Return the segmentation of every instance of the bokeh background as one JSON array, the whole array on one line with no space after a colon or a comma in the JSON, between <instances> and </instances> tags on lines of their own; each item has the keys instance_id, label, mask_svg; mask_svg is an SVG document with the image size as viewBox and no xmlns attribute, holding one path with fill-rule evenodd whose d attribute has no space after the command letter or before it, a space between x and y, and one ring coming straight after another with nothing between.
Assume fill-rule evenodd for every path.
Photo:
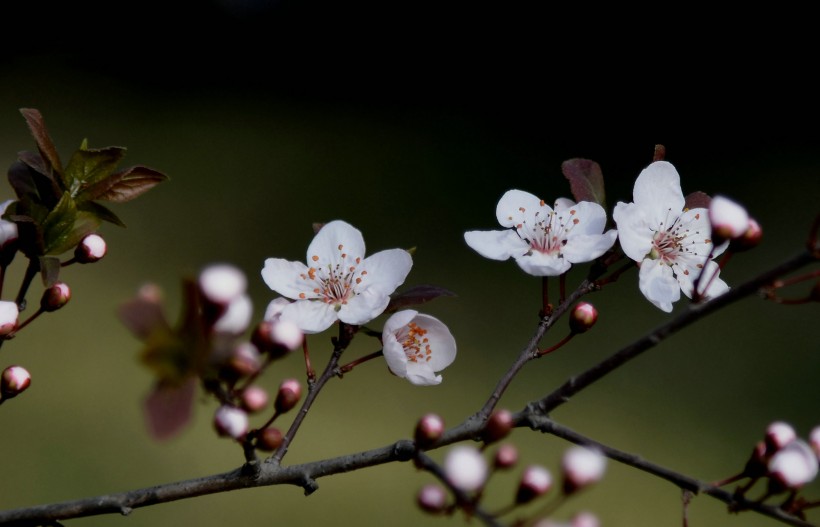
<instances>
[{"instance_id":1,"label":"bokeh background","mask_svg":"<svg viewBox=\"0 0 820 527\"><path fill-rule=\"evenodd\" d=\"M381 446L410 435L416 418L433 410L455 425L480 407L536 326L540 283L509 262L485 261L462 242L464 230L495 228L495 204L505 190L518 187L550 200L570 194L560 163L574 157L593 159L603 167L609 205L630 200L633 181L661 143L681 174L684 192L721 193L744 203L765 229L762 247L735 259L723 276L732 285L799 251L820 203L820 145L815 128L818 104L806 77L800 30L774 45L752 28L721 45L722 20L670 31L659 12L653 24L611 24L607 14L542 7L298 2L221 1L169 5L156 2L70 5L3 5L4 51L0 58L0 162L9 167L19 151L35 148L18 108L38 107L65 159L87 137L91 147L128 146L125 164L143 164L166 172L172 179L133 203L112 206L128 227L103 226L110 253L100 264L63 270L74 296L65 310L43 317L2 348L2 365L22 364L34 374L30 391L2 407L3 509L54 502L143 487L231 470L242 462L240 449L211 431L212 401L200 400L192 425L172 441L154 442L146 432L140 407L153 378L138 362L139 343L118 320L114 311L148 281L162 286L171 318L178 312L180 279L213 262L231 262L246 271L258 318L273 295L258 274L267 256L302 260L315 222L343 219L362 229L369 250L418 247L406 286L429 283L449 288L459 296L427 303L422 309L446 322L458 340L459 356L438 387L419 388L389 375L381 362L368 363L326 388L289 451L287 463L303 462ZM552 415L556 420L594 438L705 481L736 473L771 420L787 420L804 436L819 422L817 373L820 369L817 304L786 307L751 298L691 327L588 389ZM246 490L139 509L127 518L112 516L66 521L69 526L246 525L462 525L464 519L427 517L414 506L415 491L433 478L406 464L394 464L319 480L320 490L306 498L296 486ZM591 299L601 312L595 330L523 371L500 404L515 411L669 318L639 296L636 273L629 274ZM557 520L581 510L595 511L605 526L652 527L681 524L681 494L675 487L613 461L603 482L558 510ZM769 527L777 522L751 514L731 515L720 502L700 496L689 506L690 525ZM567 442L519 429L509 439L521 448L522 463L539 463L556 472ZM303 378L303 363L296 355L278 364L259 382L273 391L283 377ZM516 471L493 478L488 496L490 508L504 506L514 494ZM330 332L310 338L315 363L330 352ZM351 359L377 349L362 338L347 354ZM571 271L568 284L582 280L585 265ZM544 341L545 346L565 336L561 326ZM708 52L682 45L696 38ZM15 268L4 291L14 291ZM806 493L820 498L816 483Z\"/></svg>"}]
</instances>

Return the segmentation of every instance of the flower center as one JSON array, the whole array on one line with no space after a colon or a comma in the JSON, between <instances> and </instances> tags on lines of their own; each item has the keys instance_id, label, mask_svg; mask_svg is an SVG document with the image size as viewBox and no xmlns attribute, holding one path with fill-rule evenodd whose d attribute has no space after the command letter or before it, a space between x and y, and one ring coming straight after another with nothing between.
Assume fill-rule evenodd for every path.
<instances>
[{"instance_id":1,"label":"flower center","mask_svg":"<svg viewBox=\"0 0 820 527\"><path fill-rule=\"evenodd\" d=\"M359 271L358 267L362 260L361 257L351 257L344 251L344 247L341 243L337 248L339 252L339 260L321 267L310 267L307 273L299 276L304 280L312 283L312 294L304 293L299 294L300 299L312 298L320 300L328 304L334 304L337 311L353 296L357 295L356 287L361 284L367 273L366 269ZM321 258L317 255L313 255L310 260L317 263Z\"/></svg>"},{"instance_id":2,"label":"flower center","mask_svg":"<svg viewBox=\"0 0 820 527\"><path fill-rule=\"evenodd\" d=\"M652 248L648 256L652 259L659 259L668 265L674 267L679 264L683 269L683 273L688 275L690 267L702 268L703 264L698 257L705 256L699 249L698 245L703 242L706 248L710 246L712 240L706 239L700 240L699 231L690 229L691 223L700 219L700 214L696 214L687 221L682 220L680 216L675 216L670 223L671 209L667 213L667 221L660 224L659 229L653 236Z\"/></svg>"},{"instance_id":3,"label":"flower center","mask_svg":"<svg viewBox=\"0 0 820 527\"><path fill-rule=\"evenodd\" d=\"M579 223L579 219L575 216L577 211L570 208L568 218L563 211L560 215L555 209L547 213L545 218L540 216L541 210L534 212L535 223L531 225L524 221L516 226L516 231L523 240L529 243L531 249L548 255L558 253L567 242L567 238L573 227ZM520 212L525 213L525 209L521 206ZM544 206L543 199L540 206Z\"/></svg>"},{"instance_id":4,"label":"flower center","mask_svg":"<svg viewBox=\"0 0 820 527\"><path fill-rule=\"evenodd\" d=\"M423 362L430 361L432 357L432 349L426 335L428 331L411 321L406 327L408 331L403 335L397 335L399 341L402 345L406 356L409 362Z\"/></svg>"}]
</instances>

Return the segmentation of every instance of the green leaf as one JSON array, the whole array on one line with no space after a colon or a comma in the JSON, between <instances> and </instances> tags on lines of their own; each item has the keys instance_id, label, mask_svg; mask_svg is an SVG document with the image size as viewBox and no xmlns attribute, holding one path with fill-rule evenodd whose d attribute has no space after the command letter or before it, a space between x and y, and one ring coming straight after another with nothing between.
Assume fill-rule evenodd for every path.
<instances>
[{"instance_id":1,"label":"green leaf","mask_svg":"<svg viewBox=\"0 0 820 527\"><path fill-rule=\"evenodd\" d=\"M43 233L43 253L58 255L74 248L81 241L83 237L96 231L100 224L100 220L90 213L78 210L70 194L66 192L58 204L49 214L41 226Z\"/></svg>"},{"instance_id":2,"label":"green leaf","mask_svg":"<svg viewBox=\"0 0 820 527\"><path fill-rule=\"evenodd\" d=\"M595 202L606 209L604 184L602 172L600 166L595 162L590 160L579 158L574 158L563 162L561 167L564 175L570 183L571 191L576 201L584 201Z\"/></svg>"},{"instance_id":3,"label":"green leaf","mask_svg":"<svg viewBox=\"0 0 820 527\"><path fill-rule=\"evenodd\" d=\"M43 118L41 114L37 109L25 108L21 108L20 111L25 119L30 130L36 142L41 155L45 161L47 161L51 169L58 174L62 173L62 168L58 153L50 137Z\"/></svg>"},{"instance_id":4,"label":"green leaf","mask_svg":"<svg viewBox=\"0 0 820 527\"><path fill-rule=\"evenodd\" d=\"M117 166L124 156L126 149L121 147L109 147L101 149L86 149L84 141L82 147L73 154L66 167L64 178L65 185L75 198L85 189L107 178L116 170Z\"/></svg>"},{"instance_id":5,"label":"green leaf","mask_svg":"<svg viewBox=\"0 0 820 527\"><path fill-rule=\"evenodd\" d=\"M91 201L85 201L77 204L78 210L87 212L93 215L99 220L108 222L121 227L126 227L126 226L115 213L106 207L98 203Z\"/></svg>"},{"instance_id":6,"label":"green leaf","mask_svg":"<svg viewBox=\"0 0 820 527\"><path fill-rule=\"evenodd\" d=\"M90 200L103 200L115 202L127 202L143 194L161 182L168 180L166 175L148 167L137 165L118 172L98 181L93 185L83 190L78 197L81 201Z\"/></svg>"}]
</instances>

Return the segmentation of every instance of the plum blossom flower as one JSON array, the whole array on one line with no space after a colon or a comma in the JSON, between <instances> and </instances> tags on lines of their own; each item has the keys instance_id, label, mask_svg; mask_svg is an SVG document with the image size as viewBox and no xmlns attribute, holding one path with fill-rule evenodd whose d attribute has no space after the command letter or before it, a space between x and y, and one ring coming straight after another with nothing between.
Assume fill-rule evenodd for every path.
<instances>
[{"instance_id":1,"label":"plum blossom flower","mask_svg":"<svg viewBox=\"0 0 820 527\"><path fill-rule=\"evenodd\" d=\"M403 310L395 313L386 321L382 335L384 357L390 370L396 375L406 379L416 385L436 385L442 382L442 376L435 373L444 369L454 361L456 354L456 343L447 326L434 317L411 310Z\"/></svg>"},{"instance_id":2,"label":"plum blossom flower","mask_svg":"<svg viewBox=\"0 0 820 527\"><path fill-rule=\"evenodd\" d=\"M663 311L671 312L673 303L679 300L681 290L691 299L695 281L702 271L707 279L700 282L700 287L708 289L698 292L706 298L717 296L728 290L728 286L716 274L720 272L717 263L707 259L712 249L711 232L708 210L704 208L684 209L685 201L681 188L679 175L673 165L664 161L657 161L645 168L638 177L634 186L632 203L619 202L615 207L613 217L617 225L620 244L625 254L640 264L639 288L648 300ZM716 248L710 255L717 256L725 249L725 245Z\"/></svg>"},{"instance_id":3,"label":"plum blossom flower","mask_svg":"<svg viewBox=\"0 0 820 527\"><path fill-rule=\"evenodd\" d=\"M271 289L295 302L282 306L281 320L292 320L304 333L318 333L325 330L338 320L351 325L361 325L370 321L382 313L389 303L389 296L404 281L412 266L412 258L407 251L400 249L384 250L365 258L365 244L360 231L344 221L336 220L324 225L312 240L307 252L307 265L278 258L267 258L261 274L264 280Z\"/></svg>"},{"instance_id":4,"label":"plum blossom flower","mask_svg":"<svg viewBox=\"0 0 820 527\"><path fill-rule=\"evenodd\" d=\"M468 245L486 258L503 261L512 257L526 273L536 276L556 276L567 272L572 264L590 261L600 256L614 244L617 236L617 230L610 230L605 233L606 215L604 208L595 203L582 201L577 204L568 199L560 198L551 207L534 195L520 190L508 190L498 202L496 213L499 223L507 229L494 231L467 231L464 236Z\"/></svg>"}]
</instances>

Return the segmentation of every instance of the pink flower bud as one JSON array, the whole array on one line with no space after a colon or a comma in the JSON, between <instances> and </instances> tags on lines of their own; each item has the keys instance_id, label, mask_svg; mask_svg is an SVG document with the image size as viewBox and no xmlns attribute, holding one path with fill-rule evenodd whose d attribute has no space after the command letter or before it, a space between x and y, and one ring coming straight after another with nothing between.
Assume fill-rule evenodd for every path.
<instances>
[{"instance_id":1,"label":"pink flower bud","mask_svg":"<svg viewBox=\"0 0 820 527\"><path fill-rule=\"evenodd\" d=\"M507 469L513 467L518 462L519 456L517 448L513 445L508 443L499 446L495 453L494 460L494 467L497 469Z\"/></svg>"},{"instance_id":2,"label":"pink flower bud","mask_svg":"<svg viewBox=\"0 0 820 527\"><path fill-rule=\"evenodd\" d=\"M24 368L20 366L10 366L3 370L0 380L0 393L3 399L10 399L18 395L24 391L29 387L31 381L31 377L28 371Z\"/></svg>"},{"instance_id":3,"label":"pink flower bud","mask_svg":"<svg viewBox=\"0 0 820 527\"><path fill-rule=\"evenodd\" d=\"M715 244L721 243L725 240L735 239L741 236L747 231L749 222L748 212L742 206L727 198L720 196L716 196L710 201L709 208L709 217L712 229L712 237Z\"/></svg>"},{"instance_id":4,"label":"pink flower bud","mask_svg":"<svg viewBox=\"0 0 820 527\"><path fill-rule=\"evenodd\" d=\"M218 434L223 437L231 437L235 439L241 439L248 431L249 422L247 413L243 410L232 406L222 405L216 411L214 417L214 426Z\"/></svg>"},{"instance_id":5,"label":"pink flower bud","mask_svg":"<svg viewBox=\"0 0 820 527\"><path fill-rule=\"evenodd\" d=\"M262 358L256 347L252 343L245 341L235 346L227 360L226 366L235 377L244 377L256 374L260 371L262 363Z\"/></svg>"},{"instance_id":6,"label":"pink flower bud","mask_svg":"<svg viewBox=\"0 0 820 527\"><path fill-rule=\"evenodd\" d=\"M509 435L514 425L512 413L505 409L500 409L493 412L490 416L481 434L484 442L488 444L498 441Z\"/></svg>"},{"instance_id":7,"label":"pink flower bud","mask_svg":"<svg viewBox=\"0 0 820 527\"><path fill-rule=\"evenodd\" d=\"M820 426L817 426L811 430L809 437L809 443L816 455L820 458Z\"/></svg>"},{"instance_id":8,"label":"pink flower bud","mask_svg":"<svg viewBox=\"0 0 820 527\"><path fill-rule=\"evenodd\" d=\"M573 517L570 524L570 527L600 527L600 522L596 515L592 513L588 512L580 512Z\"/></svg>"},{"instance_id":9,"label":"pink flower bud","mask_svg":"<svg viewBox=\"0 0 820 527\"><path fill-rule=\"evenodd\" d=\"M798 489L813 480L818 475L818 458L810 446L800 439L795 439L774 454L770 460L768 466L770 474L774 481L787 489Z\"/></svg>"},{"instance_id":10,"label":"pink flower bud","mask_svg":"<svg viewBox=\"0 0 820 527\"><path fill-rule=\"evenodd\" d=\"M537 465L531 465L526 468L523 474L517 490L515 501L519 504L527 503L549 491L552 485L552 478L551 474L547 469Z\"/></svg>"},{"instance_id":11,"label":"pink flower bud","mask_svg":"<svg viewBox=\"0 0 820 527\"><path fill-rule=\"evenodd\" d=\"M0 219L0 249L12 244L17 241L19 236L17 224L11 221ZM0 204L0 216L2 216L6 211L8 207L14 200L6 200Z\"/></svg>"},{"instance_id":12,"label":"pink flower bud","mask_svg":"<svg viewBox=\"0 0 820 527\"><path fill-rule=\"evenodd\" d=\"M734 239L730 243L730 247L733 251L738 252L746 251L755 247L761 242L763 234L762 229L756 220L750 218L748 227L745 233L739 237Z\"/></svg>"},{"instance_id":13,"label":"pink flower bud","mask_svg":"<svg viewBox=\"0 0 820 527\"><path fill-rule=\"evenodd\" d=\"M0 301L0 338L8 335L18 328L19 310L17 305L15 302L7 301Z\"/></svg>"},{"instance_id":14,"label":"pink flower bud","mask_svg":"<svg viewBox=\"0 0 820 527\"><path fill-rule=\"evenodd\" d=\"M301 386L297 380L293 379L285 379L280 385L274 405L276 412L280 414L285 413L293 408L297 404L301 397Z\"/></svg>"},{"instance_id":15,"label":"pink flower bud","mask_svg":"<svg viewBox=\"0 0 820 527\"><path fill-rule=\"evenodd\" d=\"M247 294L242 294L235 298L227 304L226 308L216 320L213 326L214 332L232 335L239 335L248 329L252 316L253 306L250 298Z\"/></svg>"},{"instance_id":16,"label":"pink flower bud","mask_svg":"<svg viewBox=\"0 0 820 527\"><path fill-rule=\"evenodd\" d=\"M417 423L414 433L414 438L418 447L424 449L428 448L434 444L442 435L445 429L444 421L440 416L430 413L421 417Z\"/></svg>"},{"instance_id":17,"label":"pink flower bud","mask_svg":"<svg viewBox=\"0 0 820 527\"><path fill-rule=\"evenodd\" d=\"M69 286L62 282L57 282L45 290L41 298L41 309L46 312L53 312L63 307L71 299L71 292Z\"/></svg>"},{"instance_id":18,"label":"pink flower bud","mask_svg":"<svg viewBox=\"0 0 820 527\"><path fill-rule=\"evenodd\" d=\"M798 437L793 427L788 423L780 421L774 421L767 428L764 440L767 447L767 455L771 455L775 452L781 449Z\"/></svg>"},{"instance_id":19,"label":"pink flower bud","mask_svg":"<svg viewBox=\"0 0 820 527\"><path fill-rule=\"evenodd\" d=\"M280 358L292 351L299 348L302 344L304 339L304 335L297 325L290 321L282 321L277 318L268 320L264 320L257 325L251 337L252 342L264 353L270 353L273 358Z\"/></svg>"},{"instance_id":20,"label":"pink flower bud","mask_svg":"<svg viewBox=\"0 0 820 527\"><path fill-rule=\"evenodd\" d=\"M269 397L267 391L261 387L252 385L247 387L242 391L241 398L242 408L251 413L256 413L266 408L269 402Z\"/></svg>"},{"instance_id":21,"label":"pink flower bud","mask_svg":"<svg viewBox=\"0 0 820 527\"><path fill-rule=\"evenodd\" d=\"M417 502L420 508L430 513L441 513L446 509L448 496L446 490L439 486L440 485L430 484L421 488L417 495Z\"/></svg>"},{"instance_id":22,"label":"pink flower bud","mask_svg":"<svg viewBox=\"0 0 820 527\"><path fill-rule=\"evenodd\" d=\"M279 448L283 441L283 434L278 428L268 427L260 432L257 439L256 448L263 451L271 452Z\"/></svg>"},{"instance_id":23,"label":"pink flower bud","mask_svg":"<svg viewBox=\"0 0 820 527\"><path fill-rule=\"evenodd\" d=\"M245 293L247 282L244 273L234 266L229 264L214 264L204 269L199 276L199 286L204 296L207 300L216 304L227 305Z\"/></svg>"},{"instance_id":24,"label":"pink flower bud","mask_svg":"<svg viewBox=\"0 0 820 527\"><path fill-rule=\"evenodd\" d=\"M592 304L585 302L579 302L573 309L570 315L569 322L571 332L576 334L585 332L591 328L597 322L598 313L596 309Z\"/></svg>"},{"instance_id":25,"label":"pink flower bud","mask_svg":"<svg viewBox=\"0 0 820 527\"><path fill-rule=\"evenodd\" d=\"M567 450L564 455L562 461L562 466L564 482L563 489L565 494L571 494L579 490L597 482L603 477L606 466L606 458L596 449L580 446L575 446Z\"/></svg>"},{"instance_id":26,"label":"pink flower bud","mask_svg":"<svg viewBox=\"0 0 820 527\"><path fill-rule=\"evenodd\" d=\"M85 264L97 262L105 256L107 252L107 247L106 243L102 237L96 234L89 234L77 246L74 253L75 260L81 264Z\"/></svg>"},{"instance_id":27,"label":"pink flower bud","mask_svg":"<svg viewBox=\"0 0 820 527\"><path fill-rule=\"evenodd\" d=\"M444 458L443 469L448 481L455 487L465 492L471 492L476 491L483 487L487 479L488 469L486 462L480 452L474 447L467 445L457 445L450 449Z\"/></svg>"}]
</instances>

